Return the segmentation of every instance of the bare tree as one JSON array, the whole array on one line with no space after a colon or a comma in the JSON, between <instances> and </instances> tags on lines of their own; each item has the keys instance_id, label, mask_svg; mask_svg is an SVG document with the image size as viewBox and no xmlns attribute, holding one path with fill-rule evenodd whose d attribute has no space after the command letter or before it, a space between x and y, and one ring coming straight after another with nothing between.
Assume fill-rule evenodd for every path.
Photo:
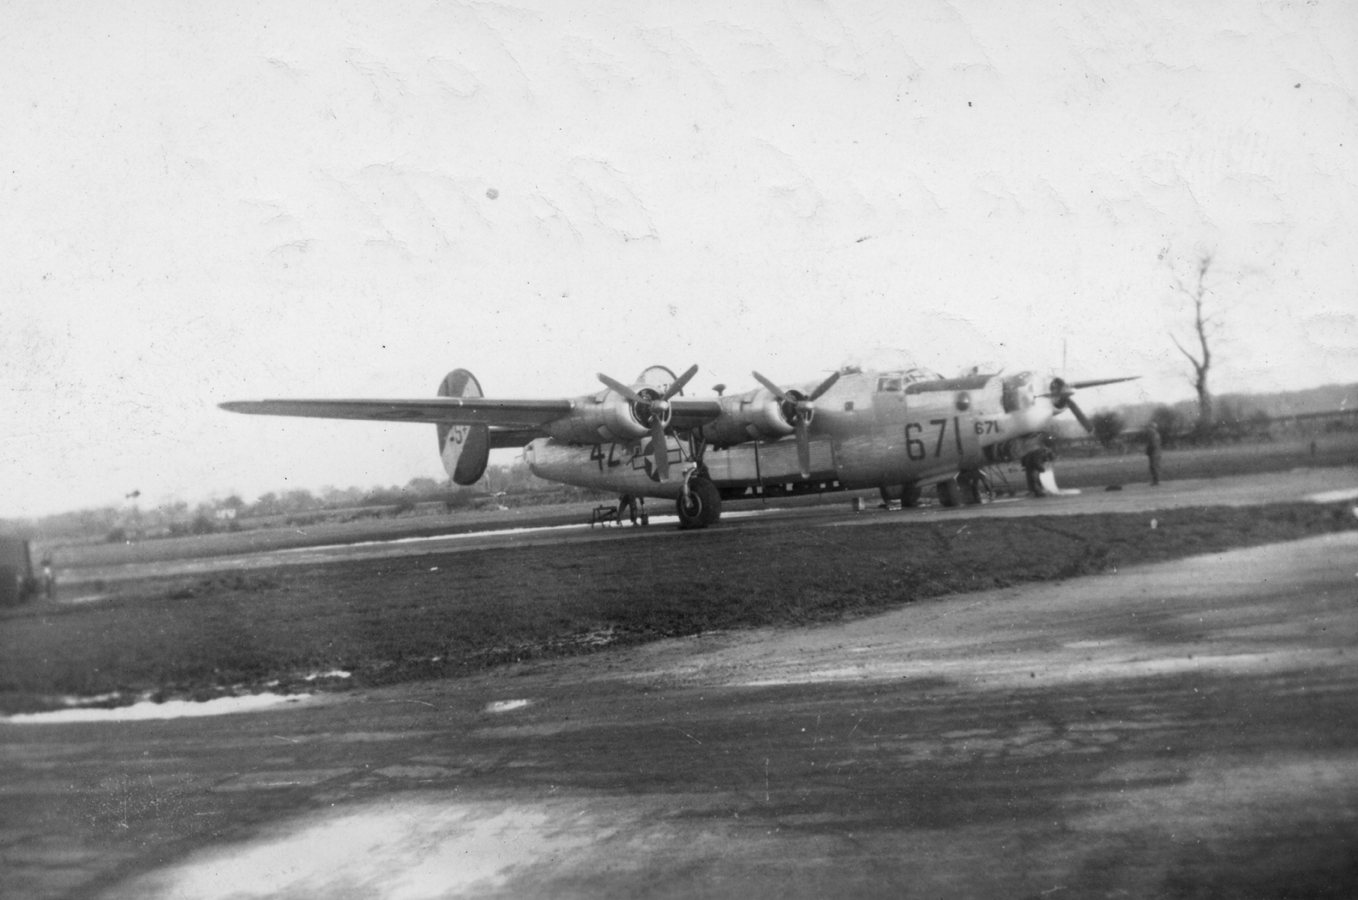
<instances>
[{"instance_id":1,"label":"bare tree","mask_svg":"<svg viewBox=\"0 0 1358 900\"><path fill-rule=\"evenodd\" d=\"M1213 402L1208 383L1208 377L1212 359L1208 331L1214 316L1205 313L1204 304L1206 292L1205 277L1213 261L1212 253L1203 253L1197 265L1196 286L1191 289L1180 280L1176 280L1178 289L1189 297L1193 304L1194 330L1199 348L1199 354L1195 355L1185 348L1171 332L1171 339L1193 366L1192 382L1197 394L1199 411L1197 431L1208 431L1213 426Z\"/></svg>"}]
</instances>

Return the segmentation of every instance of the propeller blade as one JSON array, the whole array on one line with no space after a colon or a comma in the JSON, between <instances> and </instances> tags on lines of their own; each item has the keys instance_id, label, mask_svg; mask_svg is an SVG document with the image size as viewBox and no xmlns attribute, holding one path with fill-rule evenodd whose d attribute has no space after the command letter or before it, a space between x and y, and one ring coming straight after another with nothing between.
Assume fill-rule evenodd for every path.
<instances>
[{"instance_id":1,"label":"propeller blade","mask_svg":"<svg viewBox=\"0 0 1358 900\"><path fill-rule=\"evenodd\" d=\"M808 399L814 401L824 394L840 379L840 372L835 372L819 385L810 395Z\"/></svg>"},{"instance_id":2,"label":"propeller blade","mask_svg":"<svg viewBox=\"0 0 1358 900\"><path fill-rule=\"evenodd\" d=\"M757 372L752 372L753 377L762 385L781 400L786 401L788 396L784 391L772 382Z\"/></svg>"},{"instance_id":3,"label":"propeller blade","mask_svg":"<svg viewBox=\"0 0 1358 900\"><path fill-rule=\"evenodd\" d=\"M1138 379L1142 376L1129 376L1109 379L1095 380L1070 383L1069 386L1072 389L1081 389L1129 381Z\"/></svg>"},{"instance_id":4,"label":"propeller blade","mask_svg":"<svg viewBox=\"0 0 1358 900\"><path fill-rule=\"evenodd\" d=\"M1066 398L1065 407L1069 409L1085 430L1089 433L1093 433L1093 428L1092 424L1073 399Z\"/></svg>"},{"instance_id":5,"label":"propeller blade","mask_svg":"<svg viewBox=\"0 0 1358 900\"><path fill-rule=\"evenodd\" d=\"M1041 395L1051 397L1068 396L1076 390L1124 382L1138 379L1142 376L1129 376L1116 378L1084 381L1078 382L1067 382L1058 377L1053 379L1048 393Z\"/></svg>"},{"instance_id":6,"label":"propeller blade","mask_svg":"<svg viewBox=\"0 0 1358 900\"><path fill-rule=\"evenodd\" d=\"M637 403L649 403L639 395L631 388L602 373L598 373L597 378L604 384L630 401Z\"/></svg>"},{"instance_id":7,"label":"propeller blade","mask_svg":"<svg viewBox=\"0 0 1358 900\"><path fill-rule=\"evenodd\" d=\"M809 437L809 426L805 418L799 415L795 423L796 431L796 436L800 473L803 478L809 478L811 473L811 467Z\"/></svg>"},{"instance_id":8,"label":"propeller blade","mask_svg":"<svg viewBox=\"0 0 1358 900\"><path fill-rule=\"evenodd\" d=\"M660 422L659 417L653 417L651 434L652 440L652 446L659 482L667 482L669 478L669 466L668 447L666 442L664 425Z\"/></svg>"},{"instance_id":9,"label":"propeller blade","mask_svg":"<svg viewBox=\"0 0 1358 900\"><path fill-rule=\"evenodd\" d=\"M686 384L696 375L699 370L698 364L694 364L680 376L676 380L664 394L662 399L668 400L680 393Z\"/></svg>"}]
</instances>

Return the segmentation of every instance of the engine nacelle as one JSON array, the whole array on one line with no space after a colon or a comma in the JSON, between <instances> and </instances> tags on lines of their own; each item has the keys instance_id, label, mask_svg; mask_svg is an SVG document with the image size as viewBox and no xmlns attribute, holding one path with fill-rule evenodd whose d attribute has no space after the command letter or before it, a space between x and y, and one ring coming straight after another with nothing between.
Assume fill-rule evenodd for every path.
<instances>
[{"instance_id":1,"label":"engine nacelle","mask_svg":"<svg viewBox=\"0 0 1358 900\"><path fill-rule=\"evenodd\" d=\"M1050 396L1038 394L1039 386L1036 376L1030 372L1022 372L1004 378L1002 384L1002 406L1010 419L1009 433L1025 434L1049 429L1054 411Z\"/></svg>"},{"instance_id":2,"label":"engine nacelle","mask_svg":"<svg viewBox=\"0 0 1358 900\"><path fill-rule=\"evenodd\" d=\"M544 428L553 439L568 444L630 443L651 434L658 415L662 426L668 426L672 415L668 405L668 396L677 379L671 370L663 366L651 366L642 372L637 381L628 389L600 374L600 380L619 388L574 399L570 415L547 424ZM684 377L685 382L698 369L695 365Z\"/></svg>"},{"instance_id":3,"label":"engine nacelle","mask_svg":"<svg viewBox=\"0 0 1358 900\"><path fill-rule=\"evenodd\" d=\"M791 434L796 430L790 421L796 412L787 410L778 397L766 389L758 389L741 395L719 398L723 413L717 420L703 427L704 438L710 443L717 446L727 446L754 440L775 440ZM797 392L787 392L795 396Z\"/></svg>"},{"instance_id":4,"label":"engine nacelle","mask_svg":"<svg viewBox=\"0 0 1358 900\"><path fill-rule=\"evenodd\" d=\"M557 441L574 444L629 443L650 434L649 424L629 400L612 391L575 399L575 407L569 415L548 424L543 428Z\"/></svg>"}]
</instances>

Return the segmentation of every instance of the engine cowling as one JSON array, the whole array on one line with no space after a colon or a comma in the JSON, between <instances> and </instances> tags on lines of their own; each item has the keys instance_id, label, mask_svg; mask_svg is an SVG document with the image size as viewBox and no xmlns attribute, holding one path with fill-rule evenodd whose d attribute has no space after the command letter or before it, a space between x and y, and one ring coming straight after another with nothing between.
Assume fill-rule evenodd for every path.
<instances>
[{"instance_id":1,"label":"engine cowling","mask_svg":"<svg viewBox=\"0 0 1358 900\"><path fill-rule=\"evenodd\" d=\"M553 439L570 444L631 443L649 435L657 445L662 445L673 414L669 401L673 397L682 393L683 388L699 370L696 363L678 377L665 366L652 366L643 371L637 382L629 386L602 373L597 376L610 390L572 400L571 414L547 424L544 428ZM667 479L668 463L666 458L659 465L661 482Z\"/></svg>"},{"instance_id":2,"label":"engine cowling","mask_svg":"<svg viewBox=\"0 0 1358 900\"><path fill-rule=\"evenodd\" d=\"M632 402L612 391L576 399L571 414L546 425L545 429L554 439L568 443L595 444L610 442L626 443L640 439L650 433L650 419L640 412Z\"/></svg>"},{"instance_id":3,"label":"engine cowling","mask_svg":"<svg viewBox=\"0 0 1358 900\"><path fill-rule=\"evenodd\" d=\"M1039 384L1032 372L1022 372L1002 379L1002 408L1009 416L1009 426L1007 430L1011 433L1024 434L1043 430L1049 427L1053 410L1052 403L1048 396L1037 393Z\"/></svg>"},{"instance_id":4,"label":"engine cowling","mask_svg":"<svg viewBox=\"0 0 1358 900\"><path fill-rule=\"evenodd\" d=\"M733 445L753 440L775 440L792 434L795 430L791 422L791 415L781 400L768 389L757 389L740 395L719 398L723 413L716 421L704 426L703 433L709 443L719 446Z\"/></svg>"}]
</instances>

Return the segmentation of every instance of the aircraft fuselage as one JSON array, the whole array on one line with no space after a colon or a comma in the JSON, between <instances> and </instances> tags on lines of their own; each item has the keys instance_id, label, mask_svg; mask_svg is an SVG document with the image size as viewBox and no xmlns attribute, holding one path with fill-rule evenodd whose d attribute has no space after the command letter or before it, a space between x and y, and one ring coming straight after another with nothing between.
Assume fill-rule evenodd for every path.
<instances>
[{"instance_id":1,"label":"aircraft fuselage","mask_svg":"<svg viewBox=\"0 0 1358 900\"><path fill-rule=\"evenodd\" d=\"M666 436L671 471L682 473L702 462L707 476L724 494L733 495L740 489L793 491L847 489L904 484L929 485L1010 457L1016 444L1049 427L1054 410L1049 399L1036 393L1036 380L1027 374L913 381L901 373L857 373L845 375L817 401L811 428L809 477L801 474L795 439L775 433L767 440L758 439L770 398L760 389L721 399L723 418L686 436ZM527 463L538 477L607 492L674 499L683 491L683 478L658 479L650 437L627 442L578 445L553 438L537 438L524 449Z\"/></svg>"}]
</instances>

